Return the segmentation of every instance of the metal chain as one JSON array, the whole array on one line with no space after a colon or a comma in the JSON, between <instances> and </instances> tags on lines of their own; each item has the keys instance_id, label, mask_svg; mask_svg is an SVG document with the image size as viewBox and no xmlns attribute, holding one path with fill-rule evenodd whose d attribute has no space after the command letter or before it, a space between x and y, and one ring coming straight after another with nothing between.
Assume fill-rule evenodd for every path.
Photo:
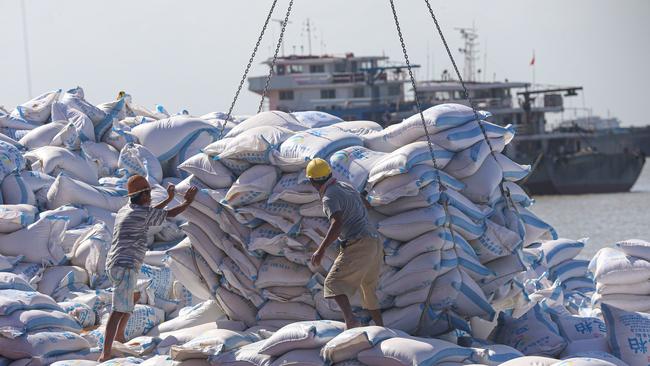
<instances>
[{"instance_id":1,"label":"metal chain","mask_svg":"<svg viewBox=\"0 0 650 366\"><path fill-rule=\"evenodd\" d=\"M435 156L433 144L429 135L428 130L419 99L415 80L402 33L396 10L394 3L394 0L389 0L391 6L392 12L403 54L408 71L411 83L413 89L416 106L418 112L424 129L428 147L434 167L437 171L439 168ZM443 185L439 174L436 174L437 182L441 191L445 189Z\"/></svg>"},{"instance_id":2,"label":"metal chain","mask_svg":"<svg viewBox=\"0 0 650 366\"><path fill-rule=\"evenodd\" d=\"M273 74L274 67L276 63L277 57L282 43L285 30L292 8L294 0L290 0L285 16L282 26L279 38L277 43L270 67L268 76L267 76L264 89L263 90L257 113L261 112L265 98L267 94L271 78Z\"/></svg>"},{"instance_id":3,"label":"metal chain","mask_svg":"<svg viewBox=\"0 0 650 366\"><path fill-rule=\"evenodd\" d=\"M273 2L269 11L266 18L261 31L249 60L239 84L226 116L226 118L222 124L219 129L218 140L222 137L227 121L231 119L232 113L237 100L252 64L266 29L270 20L275 7L277 3L277 0L273 0Z\"/></svg>"},{"instance_id":4,"label":"metal chain","mask_svg":"<svg viewBox=\"0 0 650 366\"><path fill-rule=\"evenodd\" d=\"M480 128L486 142L490 150L490 153L497 163L496 153L480 118L474 102L470 96L467 88L447 42L440 25L434 13L429 0L424 0L427 6L429 12L433 20L437 30L452 64L463 90L465 97L473 110L474 116ZM503 186L503 179L499 185L501 193L507 203L512 200L509 194L507 194Z\"/></svg>"},{"instance_id":5,"label":"metal chain","mask_svg":"<svg viewBox=\"0 0 650 366\"><path fill-rule=\"evenodd\" d=\"M391 7L397 31L410 78L411 84L413 89L415 102L425 134L432 161L436 170L436 176L439 189L442 194L446 189L442 182L434 153L433 144L430 137L419 99L415 80L408 56L399 21L393 0L389 0ZM415 332L416 335L420 333L425 315L430 305L430 301L434 286L435 281L431 282L423 309L419 317L418 323ZM452 242L456 243L456 234L452 226L451 217L449 213L448 200L445 198L443 202L443 208L445 216L445 226L450 232Z\"/></svg>"}]
</instances>

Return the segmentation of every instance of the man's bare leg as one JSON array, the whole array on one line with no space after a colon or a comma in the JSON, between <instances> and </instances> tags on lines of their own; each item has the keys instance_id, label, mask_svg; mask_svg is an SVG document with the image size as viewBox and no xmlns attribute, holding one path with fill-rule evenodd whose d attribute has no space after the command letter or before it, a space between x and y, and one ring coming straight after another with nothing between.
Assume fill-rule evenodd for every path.
<instances>
[{"instance_id":1,"label":"man's bare leg","mask_svg":"<svg viewBox=\"0 0 650 366\"><path fill-rule=\"evenodd\" d=\"M346 325L346 329L350 329L355 328L360 326L360 324L355 318L350 305L348 297L345 295L338 295L333 297L336 302L343 313L343 315Z\"/></svg>"},{"instance_id":2,"label":"man's bare leg","mask_svg":"<svg viewBox=\"0 0 650 366\"><path fill-rule=\"evenodd\" d=\"M121 343L125 343L126 341L125 336L125 332L127 324L131 314L129 313L123 313L123 315L120 320L118 325L117 332L115 338L115 340Z\"/></svg>"},{"instance_id":3,"label":"man's bare leg","mask_svg":"<svg viewBox=\"0 0 650 366\"><path fill-rule=\"evenodd\" d=\"M112 344L115 339L117 329L120 322L123 316L128 314L120 312L114 311L110 315L107 323L105 335L104 339L103 350L98 361L103 362L111 358Z\"/></svg>"},{"instance_id":4,"label":"man's bare leg","mask_svg":"<svg viewBox=\"0 0 650 366\"><path fill-rule=\"evenodd\" d=\"M383 325L384 327L382 314L380 309L375 309L377 310L368 310L368 311L370 314L375 325L383 327Z\"/></svg>"}]
</instances>

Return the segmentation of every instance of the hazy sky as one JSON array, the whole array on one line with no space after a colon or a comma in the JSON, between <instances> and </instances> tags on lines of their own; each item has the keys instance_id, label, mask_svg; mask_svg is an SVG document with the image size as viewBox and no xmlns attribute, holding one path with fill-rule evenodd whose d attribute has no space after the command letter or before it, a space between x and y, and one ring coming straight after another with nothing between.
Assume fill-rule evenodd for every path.
<instances>
[{"instance_id":1,"label":"hazy sky","mask_svg":"<svg viewBox=\"0 0 650 366\"><path fill-rule=\"evenodd\" d=\"M78 0L25 0L34 95L52 89L83 86L88 100L96 104L113 99L119 89L127 90L138 104L151 107L157 103L163 104L170 112L185 108L195 115L228 108L272 0L207 1L127 0L98 1ZM479 32L482 57L487 45L487 74L490 78L531 81L530 61L534 48L536 55L536 81L547 84L584 86L584 106L592 108L596 114L617 116L626 124L650 124L645 110L650 82L650 21L650 1L646 0L431 0L453 49L462 46L456 27L469 27L474 23ZM354 52L358 55L386 55L397 61L403 60L388 0L294 0L293 23L288 25L285 45L287 52L307 45L302 23L309 17L315 26L314 53L321 52L323 42L328 53ZM10 108L27 99L20 0L0 0L0 104ZM412 61L427 66L427 48L430 68L418 71L418 78L438 76L449 64L423 0L395 0ZM279 34L279 26L273 22L264 40L250 75L266 74L266 69L259 62L271 55L272 37ZM259 100L255 94L244 90L235 109L240 114L253 113ZM282 18L289 0L279 0L273 18ZM578 97L566 102L574 107L583 108L583 97Z\"/></svg>"}]
</instances>

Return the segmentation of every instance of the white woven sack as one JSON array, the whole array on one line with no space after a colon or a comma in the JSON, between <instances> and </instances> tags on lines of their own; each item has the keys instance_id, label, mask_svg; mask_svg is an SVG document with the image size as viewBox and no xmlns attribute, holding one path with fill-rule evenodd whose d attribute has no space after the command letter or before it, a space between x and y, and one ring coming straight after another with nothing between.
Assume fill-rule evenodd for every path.
<instances>
[{"instance_id":1,"label":"white woven sack","mask_svg":"<svg viewBox=\"0 0 650 366\"><path fill-rule=\"evenodd\" d=\"M222 163L212 158L203 152L199 154L195 155L182 163L178 167L179 169L193 175L212 189L229 188L236 179L230 170L223 166Z\"/></svg>"},{"instance_id":2,"label":"white woven sack","mask_svg":"<svg viewBox=\"0 0 650 366\"><path fill-rule=\"evenodd\" d=\"M612 248L601 248L592 259L589 265L589 269L594 275L595 282L605 284L632 284L650 279L650 262L636 257L631 257L620 251Z\"/></svg>"},{"instance_id":3,"label":"white woven sack","mask_svg":"<svg viewBox=\"0 0 650 366\"><path fill-rule=\"evenodd\" d=\"M438 176L443 185L454 190L460 190L464 188L464 184L443 172L437 170L427 165L415 165L409 172L385 178L374 185L367 184L368 192L368 201L372 204L373 202L377 204L387 204L401 197L417 195L422 188L434 182L438 183Z\"/></svg>"},{"instance_id":4,"label":"white woven sack","mask_svg":"<svg viewBox=\"0 0 650 366\"><path fill-rule=\"evenodd\" d=\"M257 114L236 125L224 137L228 138L235 137L244 132L256 127L265 126L275 126L284 128L293 131L301 131L306 129L295 117L288 113L280 111L266 111Z\"/></svg>"},{"instance_id":5,"label":"white woven sack","mask_svg":"<svg viewBox=\"0 0 650 366\"><path fill-rule=\"evenodd\" d=\"M257 366L270 366L273 360L273 357L259 353L259 348L263 345L264 341L259 341L254 343L253 343L210 358L210 364L226 366L238 366L242 365Z\"/></svg>"},{"instance_id":6,"label":"white woven sack","mask_svg":"<svg viewBox=\"0 0 650 366\"><path fill-rule=\"evenodd\" d=\"M268 301L258 310L257 319L260 320L284 320L305 321L319 318L318 313L312 306L298 302L286 302Z\"/></svg>"},{"instance_id":7,"label":"white woven sack","mask_svg":"<svg viewBox=\"0 0 650 366\"><path fill-rule=\"evenodd\" d=\"M297 204L305 204L319 200L319 196L318 193L305 176L304 170L300 172L292 173L286 173L281 176L278 181L269 197L268 202L274 202L280 200Z\"/></svg>"},{"instance_id":8,"label":"white woven sack","mask_svg":"<svg viewBox=\"0 0 650 366\"><path fill-rule=\"evenodd\" d=\"M24 291L12 289L0 290L0 315L5 316L19 310L29 310L33 309L50 310L55 310L62 311L61 307L50 297L35 291Z\"/></svg>"},{"instance_id":9,"label":"white woven sack","mask_svg":"<svg viewBox=\"0 0 650 366\"><path fill-rule=\"evenodd\" d=\"M86 160L94 164L98 171L100 177L103 177L112 175L118 167L119 152L112 146L106 143L102 142L97 143L92 141L86 141L81 143L81 147L82 153Z\"/></svg>"},{"instance_id":10,"label":"white woven sack","mask_svg":"<svg viewBox=\"0 0 650 366\"><path fill-rule=\"evenodd\" d=\"M260 337L256 334L244 332L240 332L224 329L213 329L202 333L193 339L179 346L172 346L170 352L171 358L176 361L183 361L191 359L206 359L210 356L215 356L246 345L259 341Z\"/></svg>"},{"instance_id":11,"label":"white woven sack","mask_svg":"<svg viewBox=\"0 0 650 366\"><path fill-rule=\"evenodd\" d=\"M38 283L38 291L44 294L54 297L55 292L69 283L72 284L88 284L89 278L84 268L73 266L54 266L52 267L47 267L43 273L41 278Z\"/></svg>"},{"instance_id":12,"label":"white woven sack","mask_svg":"<svg viewBox=\"0 0 650 366\"><path fill-rule=\"evenodd\" d=\"M106 116L105 112L88 102L84 98L84 92L81 87L77 87L66 91L61 98L61 103L75 109L80 111L90 118L94 124L101 122Z\"/></svg>"},{"instance_id":13,"label":"white woven sack","mask_svg":"<svg viewBox=\"0 0 650 366\"><path fill-rule=\"evenodd\" d=\"M375 326L366 326L347 330L341 333L329 341L321 348L321 355L324 360L334 363L355 359L359 352L373 347L384 340L397 337L404 337L408 335L401 331Z\"/></svg>"},{"instance_id":14,"label":"white woven sack","mask_svg":"<svg viewBox=\"0 0 650 366\"><path fill-rule=\"evenodd\" d=\"M53 122L37 127L26 133L23 137L19 139L19 143L31 150L50 145L55 136L67 125L67 121L53 121Z\"/></svg>"},{"instance_id":15,"label":"white woven sack","mask_svg":"<svg viewBox=\"0 0 650 366\"><path fill-rule=\"evenodd\" d=\"M363 142L359 136L331 127L318 128L296 133L281 144L278 151L273 151L271 157L271 163L279 167L284 171L289 172L295 172L305 167L310 160L317 158L328 159L330 155L339 150L352 146L362 146Z\"/></svg>"},{"instance_id":16,"label":"white woven sack","mask_svg":"<svg viewBox=\"0 0 650 366\"><path fill-rule=\"evenodd\" d=\"M65 172L72 177L88 184L97 184L98 180L98 173L94 166L78 154L76 154L64 148L52 146L45 146L25 154L25 158L30 161L33 169L54 176L61 172Z\"/></svg>"},{"instance_id":17,"label":"white woven sack","mask_svg":"<svg viewBox=\"0 0 650 366\"><path fill-rule=\"evenodd\" d=\"M259 126L243 132L232 138L230 138L218 156L221 159L238 159L247 161L256 164L267 164L270 162L269 158L272 152L276 150L283 142L293 135L293 131L277 126Z\"/></svg>"},{"instance_id":18,"label":"white woven sack","mask_svg":"<svg viewBox=\"0 0 650 366\"><path fill-rule=\"evenodd\" d=\"M320 353L320 349L300 349L290 351L280 356L275 359L271 366L278 366L292 364L297 364L305 366L321 366L324 364L319 354Z\"/></svg>"},{"instance_id":19,"label":"white woven sack","mask_svg":"<svg viewBox=\"0 0 650 366\"><path fill-rule=\"evenodd\" d=\"M25 262L54 265L60 264L66 259L63 251L60 245L66 225L66 221L62 219L50 218L43 218L25 228L12 233L0 236L0 254L11 256L23 256ZM24 249L27 242L29 245L29 250Z\"/></svg>"},{"instance_id":20,"label":"white woven sack","mask_svg":"<svg viewBox=\"0 0 650 366\"><path fill-rule=\"evenodd\" d=\"M426 165L439 169L443 169L450 161L453 157L454 153L443 149L434 144L432 147L436 163L435 167L431 155L428 143L424 141L415 142L405 145L386 155L381 159L377 161L370 171L368 179L368 184L373 185L385 178L388 177L409 172L415 165Z\"/></svg>"},{"instance_id":21,"label":"white woven sack","mask_svg":"<svg viewBox=\"0 0 650 366\"><path fill-rule=\"evenodd\" d=\"M367 365L390 366L431 365L435 365L445 362L455 362L462 363L471 359L473 354L473 350L469 348L460 347L452 343L437 339L422 338L414 337L395 337L383 341L377 345L370 349L362 351L358 355L358 360Z\"/></svg>"},{"instance_id":22,"label":"white woven sack","mask_svg":"<svg viewBox=\"0 0 650 366\"><path fill-rule=\"evenodd\" d=\"M0 355L13 359L29 358L34 357L45 358L52 357L66 353L84 350L90 348L90 343L77 334L72 332L59 332L53 331L51 332L41 332L30 334L15 338L10 338L0 337Z\"/></svg>"},{"instance_id":23,"label":"white woven sack","mask_svg":"<svg viewBox=\"0 0 650 366\"><path fill-rule=\"evenodd\" d=\"M359 146L353 146L338 151L331 155L329 160L333 176L338 179L349 183L359 191L363 190L367 182L368 177L373 166L387 154L375 151Z\"/></svg>"},{"instance_id":24,"label":"white woven sack","mask_svg":"<svg viewBox=\"0 0 650 366\"><path fill-rule=\"evenodd\" d=\"M196 118L190 118L186 116L175 116L168 118L139 125L132 129L131 133L137 137L140 143L148 149L161 161L168 160L178 153L183 147L187 145L196 134L205 131L209 131L217 134L217 127L206 121Z\"/></svg>"},{"instance_id":25,"label":"white woven sack","mask_svg":"<svg viewBox=\"0 0 650 366\"><path fill-rule=\"evenodd\" d=\"M465 184L465 188L460 192L474 203L488 203L491 195L502 180L502 171L500 166L494 159L490 158L485 160L479 169L472 175L460 180Z\"/></svg>"},{"instance_id":26,"label":"white woven sack","mask_svg":"<svg viewBox=\"0 0 650 366\"><path fill-rule=\"evenodd\" d=\"M256 319L257 310L251 302L221 286L216 290L216 297L218 302L229 319L242 321L249 327L255 324L257 320Z\"/></svg>"},{"instance_id":27,"label":"white woven sack","mask_svg":"<svg viewBox=\"0 0 650 366\"><path fill-rule=\"evenodd\" d=\"M280 329L267 339L258 352L273 356L279 356L290 351L300 349L311 349L323 347L329 341L342 332L345 328L345 324L337 321L321 320L315 321L307 321L297 322L286 326Z\"/></svg>"},{"instance_id":28,"label":"white woven sack","mask_svg":"<svg viewBox=\"0 0 650 366\"><path fill-rule=\"evenodd\" d=\"M7 234L19 230L33 223L39 210L33 205L12 205L4 204L0 206L0 233Z\"/></svg>"},{"instance_id":29,"label":"white woven sack","mask_svg":"<svg viewBox=\"0 0 650 366\"><path fill-rule=\"evenodd\" d=\"M47 192L48 204L48 209L54 209L64 205L73 205L94 206L112 212L116 212L127 203L127 198L119 191L92 186L83 182L75 180L62 174L57 177L55 181Z\"/></svg>"},{"instance_id":30,"label":"white woven sack","mask_svg":"<svg viewBox=\"0 0 650 366\"><path fill-rule=\"evenodd\" d=\"M604 304L601 307L608 332L608 340L613 355L630 365L641 365L646 364L650 350L645 346L648 339L647 335L650 330L650 315L646 313L634 312L630 312L611 306Z\"/></svg>"},{"instance_id":31,"label":"white woven sack","mask_svg":"<svg viewBox=\"0 0 650 366\"><path fill-rule=\"evenodd\" d=\"M123 170L129 174L127 175L134 175L136 174L153 178L156 182L160 182L163 177L163 172L162 167L159 161L153 153L149 149L142 145L129 143L122 148L118 160L118 168Z\"/></svg>"},{"instance_id":32,"label":"white woven sack","mask_svg":"<svg viewBox=\"0 0 650 366\"><path fill-rule=\"evenodd\" d=\"M441 104L431 107L419 114L415 114L400 123L392 125L380 132L374 135L366 141L366 146L376 151L390 152L402 146L406 145L415 141L419 138L425 136L425 130L422 125L422 116L426 125L428 133L432 134L464 124L475 119L476 117L472 109L464 105L448 103L450 104ZM483 120L490 115L486 112L480 111L478 117Z\"/></svg>"},{"instance_id":33,"label":"white woven sack","mask_svg":"<svg viewBox=\"0 0 650 366\"><path fill-rule=\"evenodd\" d=\"M28 205L35 206L37 203L36 198L33 192L23 179L20 174L13 173L4 177L1 186L3 203L9 205Z\"/></svg>"},{"instance_id":34,"label":"white woven sack","mask_svg":"<svg viewBox=\"0 0 650 366\"><path fill-rule=\"evenodd\" d=\"M617 242L615 245L618 249L630 256L637 257L650 261L650 242L638 239L629 239L623 241Z\"/></svg>"},{"instance_id":35,"label":"white woven sack","mask_svg":"<svg viewBox=\"0 0 650 366\"><path fill-rule=\"evenodd\" d=\"M54 328L77 333L81 331L81 328L77 321L64 312L52 310L22 310L13 312L10 316L0 317L0 333L3 337L7 337L11 338L20 336L27 333L50 328Z\"/></svg>"},{"instance_id":36,"label":"white woven sack","mask_svg":"<svg viewBox=\"0 0 650 366\"><path fill-rule=\"evenodd\" d=\"M298 123L306 128L316 128L325 127L344 121L338 117L325 112L319 111L300 111L298 112L292 112L291 114L298 122Z\"/></svg>"},{"instance_id":37,"label":"white woven sack","mask_svg":"<svg viewBox=\"0 0 650 366\"><path fill-rule=\"evenodd\" d=\"M195 296L202 299L211 299L219 283L219 279L209 266L203 257L193 249L188 241L185 241L167 251L169 257L166 261L167 268L170 268L175 277L189 291Z\"/></svg>"},{"instance_id":38,"label":"white woven sack","mask_svg":"<svg viewBox=\"0 0 650 366\"><path fill-rule=\"evenodd\" d=\"M78 149L83 141L95 141L94 126L90 118L83 113L75 109L69 107L61 103L57 102L52 105L52 113L51 117L52 121L58 121L62 120L69 123L52 139L52 144L56 146L62 146L71 149Z\"/></svg>"},{"instance_id":39,"label":"white woven sack","mask_svg":"<svg viewBox=\"0 0 650 366\"><path fill-rule=\"evenodd\" d=\"M61 89L53 91L47 92L36 97L18 106L12 111L11 116L18 118L32 124L40 125L46 122L50 117L52 104L58 100L61 93Z\"/></svg>"},{"instance_id":40,"label":"white woven sack","mask_svg":"<svg viewBox=\"0 0 650 366\"><path fill-rule=\"evenodd\" d=\"M221 203L232 206L240 206L260 201L268 198L274 186L277 182L279 175L276 167L265 165L255 165L243 173L239 177L232 185L228 191L225 198Z\"/></svg>"},{"instance_id":41,"label":"white woven sack","mask_svg":"<svg viewBox=\"0 0 650 366\"><path fill-rule=\"evenodd\" d=\"M495 159L490 156L490 145L495 152L501 152L505 147L504 143L502 139L490 139L490 144L489 144L484 140L478 142L472 146L456 153L444 170L452 176L458 179L464 179L476 173L482 166L486 159Z\"/></svg>"}]
</instances>

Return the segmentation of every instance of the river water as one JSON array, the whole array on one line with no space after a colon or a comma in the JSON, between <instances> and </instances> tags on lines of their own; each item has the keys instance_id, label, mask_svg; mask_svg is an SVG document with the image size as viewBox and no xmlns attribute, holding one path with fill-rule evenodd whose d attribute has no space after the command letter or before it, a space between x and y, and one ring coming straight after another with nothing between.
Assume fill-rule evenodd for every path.
<instances>
[{"instance_id":1,"label":"river water","mask_svg":"<svg viewBox=\"0 0 650 366\"><path fill-rule=\"evenodd\" d=\"M589 259L602 247L611 246L618 241L633 238L643 239L650 242L650 157L647 161L640 177L630 192L623 193L545 196L536 196L532 209L539 217L554 226L560 237L575 239L588 237L589 241L581 254L581 258Z\"/></svg>"}]
</instances>

